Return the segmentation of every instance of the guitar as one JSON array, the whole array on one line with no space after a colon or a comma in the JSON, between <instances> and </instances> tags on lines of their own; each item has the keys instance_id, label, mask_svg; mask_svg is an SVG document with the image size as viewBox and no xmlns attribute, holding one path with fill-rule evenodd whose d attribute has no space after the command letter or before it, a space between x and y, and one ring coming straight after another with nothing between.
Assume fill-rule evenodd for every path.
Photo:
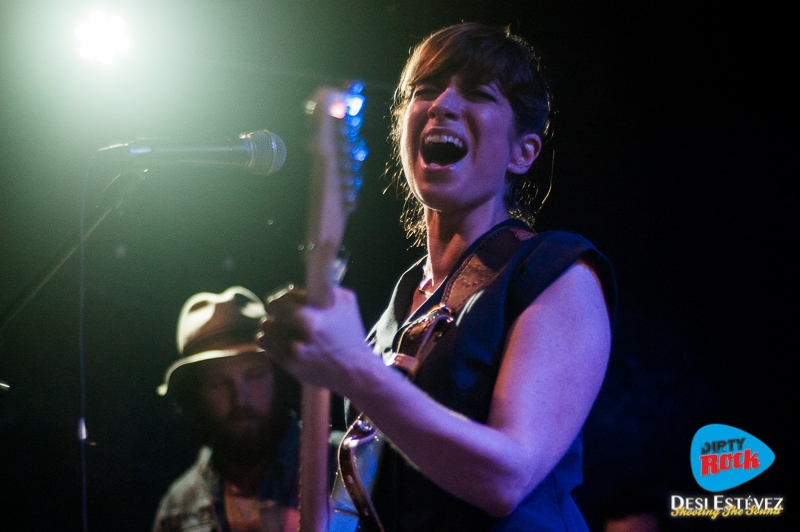
<instances>
[{"instance_id":1,"label":"guitar","mask_svg":"<svg viewBox=\"0 0 800 532\"><path fill-rule=\"evenodd\" d=\"M304 245L306 302L310 305L325 309L332 301L332 291L344 275L345 263L339 256L348 217L355 208L357 196L362 183L361 170L368 153L365 141L359 137L364 111L363 83L353 81L344 92L327 87L319 89L306 105L306 111L316 121L316 134L310 146L313 158L309 211L306 240ZM301 407L302 431L300 446L299 494L300 532L327 532L329 525L328 450L330 434L330 392L326 389L304 384L302 388Z\"/></svg>"}]
</instances>

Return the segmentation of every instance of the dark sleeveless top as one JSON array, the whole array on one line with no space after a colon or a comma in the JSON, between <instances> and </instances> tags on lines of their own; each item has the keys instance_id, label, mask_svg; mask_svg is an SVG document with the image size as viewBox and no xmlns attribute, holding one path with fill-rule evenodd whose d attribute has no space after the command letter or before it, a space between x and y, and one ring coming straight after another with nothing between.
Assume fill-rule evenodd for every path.
<instances>
[{"instance_id":1,"label":"dark sleeveless top","mask_svg":"<svg viewBox=\"0 0 800 532\"><path fill-rule=\"evenodd\" d=\"M480 423L487 422L493 389L502 360L505 337L513 322L542 292L580 258L593 267L601 282L612 323L616 304L616 289L610 263L584 237L568 232L544 232L526 240L493 282L470 298L456 320L456 326L439 341L420 368L414 382L439 403ZM586 531L587 527L571 493L581 482L581 439L579 435L556 466L507 518L498 519L444 491L426 478L390 446L385 447L373 497L377 512L388 532L457 531ZM408 320L404 319L422 275L422 259L401 277L388 307L368 337L376 352L386 357L394 350L397 334L404 323L423 315L441 299L444 283ZM485 239L485 234L468 249L453 270ZM525 228L524 224L515 220L508 220L499 225Z\"/></svg>"}]
</instances>

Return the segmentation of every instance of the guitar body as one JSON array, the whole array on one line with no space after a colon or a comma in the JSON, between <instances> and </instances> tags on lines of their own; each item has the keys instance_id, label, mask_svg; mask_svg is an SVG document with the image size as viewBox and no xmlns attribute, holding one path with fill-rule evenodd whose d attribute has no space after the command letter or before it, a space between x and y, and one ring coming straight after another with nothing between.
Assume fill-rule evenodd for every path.
<instances>
[{"instance_id":1,"label":"guitar body","mask_svg":"<svg viewBox=\"0 0 800 532\"><path fill-rule=\"evenodd\" d=\"M383 532L382 526L370 498L376 477L385 439L375 426L362 414L349 428L339 448L339 467L331 496L334 510L328 532L356 532L360 523L364 532Z\"/></svg>"}]
</instances>

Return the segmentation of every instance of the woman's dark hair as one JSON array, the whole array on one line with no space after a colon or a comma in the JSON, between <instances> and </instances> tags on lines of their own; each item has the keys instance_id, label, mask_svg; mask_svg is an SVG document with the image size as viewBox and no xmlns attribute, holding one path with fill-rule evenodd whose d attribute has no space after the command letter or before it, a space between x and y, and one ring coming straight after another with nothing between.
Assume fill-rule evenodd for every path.
<instances>
[{"instance_id":1,"label":"woman's dark hair","mask_svg":"<svg viewBox=\"0 0 800 532\"><path fill-rule=\"evenodd\" d=\"M445 79L458 74L462 83L471 87L495 81L503 95L508 99L515 116L517 135L536 133L545 141L550 129L551 98L539 56L524 39L510 33L510 28L498 28L475 23L463 23L438 30L415 47L402 72L400 82L394 95L391 139L393 143L395 158L399 161L402 118L420 80L435 78ZM521 219L532 226L545 195L548 191L541 192L531 170L514 180L510 196L506 202L509 215ZM419 246L424 242L425 228L421 205L411 192L399 170L394 178L406 195L406 206L401 220L408 236Z\"/></svg>"}]
</instances>

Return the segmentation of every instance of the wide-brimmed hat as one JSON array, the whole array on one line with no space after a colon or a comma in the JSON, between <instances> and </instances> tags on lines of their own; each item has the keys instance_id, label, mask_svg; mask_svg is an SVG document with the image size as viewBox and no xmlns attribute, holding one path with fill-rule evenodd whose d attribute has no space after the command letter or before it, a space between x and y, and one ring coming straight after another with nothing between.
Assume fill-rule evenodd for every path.
<instances>
[{"instance_id":1,"label":"wide-brimmed hat","mask_svg":"<svg viewBox=\"0 0 800 532\"><path fill-rule=\"evenodd\" d=\"M159 395L166 395L170 386L175 387L182 378L188 365L202 361L262 351L254 342L261 321L266 315L264 304L253 292L240 286L232 286L220 294L205 292L197 293L189 298L183 306L178 320L177 335L178 360L166 370L164 381L157 389Z\"/></svg>"}]
</instances>

